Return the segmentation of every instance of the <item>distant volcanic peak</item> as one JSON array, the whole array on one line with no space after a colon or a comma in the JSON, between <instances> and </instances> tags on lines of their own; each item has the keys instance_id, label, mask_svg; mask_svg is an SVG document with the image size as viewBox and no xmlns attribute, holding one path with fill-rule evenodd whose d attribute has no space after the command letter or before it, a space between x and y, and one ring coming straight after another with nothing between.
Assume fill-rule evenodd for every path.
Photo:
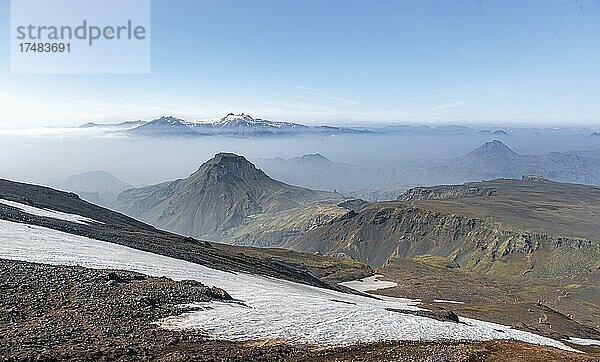
<instances>
[{"instance_id":1,"label":"distant volcanic peak","mask_svg":"<svg viewBox=\"0 0 600 362\"><path fill-rule=\"evenodd\" d=\"M107 171L103 171L99 170L101 171L88 171L73 175L70 177L75 176L91 176L106 177L117 178L114 176Z\"/></svg>"},{"instance_id":2,"label":"distant volcanic peak","mask_svg":"<svg viewBox=\"0 0 600 362\"><path fill-rule=\"evenodd\" d=\"M177 135L184 135L197 134L189 127L190 123L178 118L171 116L163 116L159 118L140 125L130 130L130 132L149 135L166 135L170 134Z\"/></svg>"},{"instance_id":3,"label":"distant volcanic peak","mask_svg":"<svg viewBox=\"0 0 600 362\"><path fill-rule=\"evenodd\" d=\"M509 134L505 131L501 129L500 130L496 130L493 132L492 133L493 135L502 136L508 136Z\"/></svg>"},{"instance_id":4,"label":"distant volcanic peak","mask_svg":"<svg viewBox=\"0 0 600 362\"><path fill-rule=\"evenodd\" d=\"M298 158L302 160L319 161L329 161L329 159L319 153L313 153L309 154L306 154L300 157Z\"/></svg>"},{"instance_id":5,"label":"distant volcanic peak","mask_svg":"<svg viewBox=\"0 0 600 362\"><path fill-rule=\"evenodd\" d=\"M494 141L487 142L478 148L470 152L467 156L474 157L483 157L487 158L494 157L509 157L513 158L519 155L516 153L502 142L498 140L492 140Z\"/></svg>"},{"instance_id":6,"label":"distant volcanic peak","mask_svg":"<svg viewBox=\"0 0 600 362\"><path fill-rule=\"evenodd\" d=\"M159 118L151 121L141 125L136 129L142 129L143 130L155 128L161 128L173 130L180 130L191 131L190 127L191 123L173 116L162 116Z\"/></svg>"},{"instance_id":7,"label":"distant volcanic peak","mask_svg":"<svg viewBox=\"0 0 600 362\"><path fill-rule=\"evenodd\" d=\"M153 121L155 122L163 124L184 124L185 122L184 120L177 118L173 116L163 116Z\"/></svg>"},{"instance_id":8,"label":"distant volcanic peak","mask_svg":"<svg viewBox=\"0 0 600 362\"><path fill-rule=\"evenodd\" d=\"M238 114L230 113L213 124L220 126L234 126L247 125L247 126L256 124L258 120L255 119L249 115L242 113Z\"/></svg>"},{"instance_id":9,"label":"distant volcanic peak","mask_svg":"<svg viewBox=\"0 0 600 362\"><path fill-rule=\"evenodd\" d=\"M89 171L72 175L56 185L67 190L77 192L94 192L123 189L132 187L128 184L127 184L108 172L104 171Z\"/></svg>"}]
</instances>

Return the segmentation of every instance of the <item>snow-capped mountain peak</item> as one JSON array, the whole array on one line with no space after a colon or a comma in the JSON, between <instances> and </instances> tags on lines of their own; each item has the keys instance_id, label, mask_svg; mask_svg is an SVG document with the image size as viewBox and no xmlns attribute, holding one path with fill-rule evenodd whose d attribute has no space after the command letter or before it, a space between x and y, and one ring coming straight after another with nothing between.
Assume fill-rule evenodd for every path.
<instances>
[{"instance_id":1,"label":"snow-capped mountain peak","mask_svg":"<svg viewBox=\"0 0 600 362\"><path fill-rule=\"evenodd\" d=\"M210 122L214 127L233 128L288 128L301 127L301 125L293 123L287 122L271 121L262 119L254 118L247 114L242 113L238 114L230 113L224 117L214 121Z\"/></svg>"},{"instance_id":2,"label":"snow-capped mountain peak","mask_svg":"<svg viewBox=\"0 0 600 362\"><path fill-rule=\"evenodd\" d=\"M362 131L349 128L344 128L325 126L309 126L297 123L281 121L273 121L256 118L244 113L230 113L223 117L216 119L209 119L201 121L188 121L172 116L164 116L142 124L137 127L127 130L128 133L147 136L152 135L160 136L169 134L186 135L200 135L204 136L215 135L219 135L239 137L287 135L312 134L329 134L362 132Z\"/></svg>"},{"instance_id":3,"label":"snow-capped mountain peak","mask_svg":"<svg viewBox=\"0 0 600 362\"><path fill-rule=\"evenodd\" d=\"M262 120L256 120L252 117L243 113L237 114L237 115L233 113L229 113L229 114L222 118L217 121L213 122L213 125L217 126L226 127L235 127L244 126L249 127L258 124Z\"/></svg>"},{"instance_id":4,"label":"snow-capped mountain peak","mask_svg":"<svg viewBox=\"0 0 600 362\"><path fill-rule=\"evenodd\" d=\"M172 116L163 116L153 121L151 121L158 124L167 125L188 125L189 122L186 121Z\"/></svg>"}]
</instances>

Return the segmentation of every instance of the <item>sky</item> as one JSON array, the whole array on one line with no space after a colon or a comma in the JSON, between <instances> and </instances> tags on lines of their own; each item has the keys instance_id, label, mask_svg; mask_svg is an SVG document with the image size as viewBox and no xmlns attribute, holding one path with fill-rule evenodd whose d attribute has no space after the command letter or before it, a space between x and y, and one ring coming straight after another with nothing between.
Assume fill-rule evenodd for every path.
<instances>
[{"instance_id":1,"label":"sky","mask_svg":"<svg viewBox=\"0 0 600 362\"><path fill-rule=\"evenodd\" d=\"M343 124L352 125L378 123L521 125L600 127L600 1L482 1L255 0L251 1L152 0L151 69L150 74L50 75L10 74L10 0L0 0L0 95L0 128L77 125L88 122L110 122L135 119L148 119L169 115L196 120L243 112L256 117L313 124Z\"/></svg>"}]
</instances>

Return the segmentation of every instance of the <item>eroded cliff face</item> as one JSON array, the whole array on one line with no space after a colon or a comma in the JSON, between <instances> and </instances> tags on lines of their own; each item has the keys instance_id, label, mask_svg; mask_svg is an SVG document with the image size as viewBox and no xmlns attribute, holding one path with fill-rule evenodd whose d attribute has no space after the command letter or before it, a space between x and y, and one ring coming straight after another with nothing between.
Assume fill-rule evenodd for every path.
<instances>
[{"instance_id":1,"label":"eroded cliff face","mask_svg":"<svg viewBox=\"0 0 600 362\"><path fill-rule=\"evenodd\" d=\"M433 211L401 203L383 203L368 205L358 213L349 213L344 217L308 232L285 246L293 249L326 254L344 253L373 267L381 267L391 258L412 258L424 254L441 256L457 263L462 267L482 273L516 275L531 273L538 276L574 275L591 271L600 265L600 246L596 241L535 233L483 219Z\"/></svg>"},{"instance_id":2,"label":"eroded cliff face","mask_svg":"<svg viewBox=\"0 0 600 362\"><path fill-rule=\"evenodd\" d=\"M452 199L460 197L489 197L497 195L497 190L492 187L482 187L474 183L466 183L468 184L461 185L426 187L418 187L407 190L405 193L399 196L398 200L405 201L415 201L430 200L434 199L438 200L443 199Z\"/></svg>"}]
</instances>

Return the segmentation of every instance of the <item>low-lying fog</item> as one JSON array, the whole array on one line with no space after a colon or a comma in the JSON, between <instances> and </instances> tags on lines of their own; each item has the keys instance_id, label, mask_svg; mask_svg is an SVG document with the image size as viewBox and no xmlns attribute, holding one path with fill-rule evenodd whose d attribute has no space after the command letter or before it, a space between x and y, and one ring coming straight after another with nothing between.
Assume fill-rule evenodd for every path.
<instances>
[{"instance_id":1,"label":"low-lying fog","mask_svg":"<svg viewBox=\"0 0 600 362\"><path fill-rule=\"evenodd\" d=\"M341 162L362 167L398 167L414 161L449 159L462 156L488 141L499 139L518 154L544 154L552 151L589 150L600 150L600 138L566 131L539 133L530 131L510 136L485 134L466 135L409 135L401 133L319 136L233 138L223 137L134 137L84 133L78 134L30 135L15 133L0 133L0 177L27 182L52 185L74 174L95 170L107 171L129 184L137 186L186 177L217 152L226 151L243 155L251 161L276 157L289 158L314 153L320 153L332 161ZM432 184L438 180L427 180ZM423 180L415 180L416 185Z\"/></svg>"}]
</instances>

